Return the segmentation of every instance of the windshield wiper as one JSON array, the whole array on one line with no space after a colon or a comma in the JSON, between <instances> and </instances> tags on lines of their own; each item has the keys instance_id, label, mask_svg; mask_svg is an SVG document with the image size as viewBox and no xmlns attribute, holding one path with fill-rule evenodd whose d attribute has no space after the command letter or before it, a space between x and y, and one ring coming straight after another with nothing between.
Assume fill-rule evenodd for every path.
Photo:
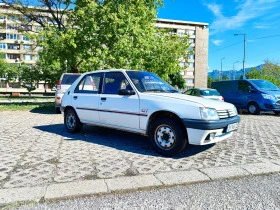
<instances>
[{"instance_id":1,"label":"windshield wiper","mask_svg":"<svg viewBox=\"0 0 280 210\"><path fill-rule=\"evenodd\" d=\"M160 89L150 89L146 90L146 92L166 92L164 90Z\"/></svg>"}]
</instances>

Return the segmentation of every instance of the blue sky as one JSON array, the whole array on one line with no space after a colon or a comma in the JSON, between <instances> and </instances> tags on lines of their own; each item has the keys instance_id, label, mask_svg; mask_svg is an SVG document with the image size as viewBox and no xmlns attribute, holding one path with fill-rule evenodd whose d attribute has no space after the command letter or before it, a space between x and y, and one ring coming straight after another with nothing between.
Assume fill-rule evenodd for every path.
<instances>
[{"instance_id":1,"label":"blue sky","mask_svg":"<svg viewBox=\"0 0 280 210\"><path fill-rule=\"evenodd\" d=\"M280 0L164 0L164 7L159 9L158 14L158 18L209 23L209 48L208 71L216 70L221 70L221 58L223 71L229 70L233 70L233 62L236 70L242 69L243 65L243 55L244 49L243 45L244 35L234 36L234 34L246 34L246 58L245 67L247 68L256 66L262 64L267 60L280 64Z\"/></svg>"}]
</instances>

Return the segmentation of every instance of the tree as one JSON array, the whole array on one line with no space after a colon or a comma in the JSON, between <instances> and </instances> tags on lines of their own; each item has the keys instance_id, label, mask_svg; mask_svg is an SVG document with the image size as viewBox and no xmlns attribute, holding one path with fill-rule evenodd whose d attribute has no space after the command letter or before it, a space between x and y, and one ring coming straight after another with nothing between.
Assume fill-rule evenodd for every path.
<instances>
[{"instance_id":1,"label":"tree","mask_svg":"<svg viewBox=\"0 0 280 210\"><path fill-rule=\"evenodd\" d=\"M31 37L36 38L38 45L43 47L44 50L39 54L44 63L51 65L58 62L61 68L66 67L63 71L80 72L90 71L98 69L125 68L123 69L142 69L156 73L167 81L170 81L170 75L177 75L180 70L179 59L184 59L187 55L187 50L189 46L188 37L173 35L167 31L155 27L157 16L157 9L163 5L161 0L144 0L140 1L134 0L130 1L124 0L94 0L90 1L86 0L76 0L74 10L69 12L70 1L55 0L55 1L50 0L38 1L48 9L42 10L44 14L49 13L49 16L56 22L62 21L59 17L67 14L67 26L62 23L57 24L47 24L39 20L35 11L30 10L23 5L24 0L9 0L9 2L19 2L20 7L13 7L32 20L40 24L43 29L40 33L31 35ZM65 5L64 9L57 13L56 12L60 4ZM23 6L26 10L21 9ZM54 10L52 5L55 5Z\"/></svg>"},{"instance_id":2,"label":"tree","mask_svg":"<svg viewBox=\"0 0 280 210\"><path fill-rule=\"evenodd\" d=\"M35 90L38 83L40 79L40 73L38 68L35 67L37 66L27 65L24 63L22 63L19 69L20 69L20 73L19 78L22 85L22 87L26 88L28 90L29 96L30 98L31 96L31 91Z\"/></svg>"},{"instance_id":3,"label":"tree","mask_svg":"<svg viewBox=\"0 0 280 210\"><path fill-rule=\"evenodd\" d=\"M280 86L280 66L277 64L267 60L264 65L262 65L260 70L259 70L256 68L254 68L246 74L246 78L251 79L262 79L267 80L273 83L278 86Z\"/></svg>"}]
</instances>

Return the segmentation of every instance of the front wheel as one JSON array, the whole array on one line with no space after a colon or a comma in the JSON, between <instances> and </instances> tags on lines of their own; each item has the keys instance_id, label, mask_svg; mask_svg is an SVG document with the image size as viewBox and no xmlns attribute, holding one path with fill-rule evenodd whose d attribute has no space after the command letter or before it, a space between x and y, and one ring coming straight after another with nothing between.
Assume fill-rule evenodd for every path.
<instances>
[{"instance_id":1,"label":"front wheel","mask_svg":"<svg viewBox=\"0 0 280 210\"><path fill-rule=\"evenodd\" d=\"M158 152L163 155L168 156L173 156L180 153L186 146L187 142L187 139L181 127L177 122L172 119L164 118L162 118L157 120L151 125L150 130L149 136L152 144L157 152Z\"/></svg>"},{"instance_id":2,"label":"front wheel","mask_svg":"<svg viewBox=\"0 0 280 210\"><path fill-rule=\"evenodd\" d=\"M250 104L249 102L247 109L248 107L248 112L251 114L255 115L259 115L260 113L260 109L258 105L259 104L254 103L256 102L251 102Z\"/></svg>"},{"instance_id":3,"label":"front wheel","mask_svg":"<svg viewBox=\"0 0 280 210\"><path fill-rule=\"evenodd\" d=\"M64 125L66 130L70 133L76 133L80 132L80 129L81 131L83 125L80 121L76 113L73 109L69 109L65 112L64 119Z\"/></svg>"}]
</instances>

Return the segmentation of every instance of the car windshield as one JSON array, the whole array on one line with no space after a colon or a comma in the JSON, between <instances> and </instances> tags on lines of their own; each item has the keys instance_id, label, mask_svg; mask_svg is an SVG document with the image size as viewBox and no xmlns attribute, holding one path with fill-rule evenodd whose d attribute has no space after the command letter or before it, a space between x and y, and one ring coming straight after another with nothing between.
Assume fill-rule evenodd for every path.
<instances>
[{"instance_id":1,"label":"car windshield","mask_svg":"<svg viewBox=\"0 0 280 210\"><path fill-rule=\"evenodd\" d=\"M201 95L206 96L220 96L220 93L216 90L200 90Z\"/></svg>"},{"instance_id":2,"label":"car windshield","mask_svg":"<svg viewBox=\"0 0 280 210\"><path fill-rule=\"evenodd\" d=\"M252 83L257 87L263 90L276 91L280 90L279 89L279 88L270 82L265 80L251 80Z\"/></svg>"},{"instance_id":3,"label":"car windshield","mask_svg":"<svg viewBox=\"0 0 280 210\"><path fill-rule=\"evenodd\" d=\"M178 92L177 90L154 74L149 72L135 71L126 71L126 72L130 78L137 89L141 92Z\"/></svg>"}]
</instances>

